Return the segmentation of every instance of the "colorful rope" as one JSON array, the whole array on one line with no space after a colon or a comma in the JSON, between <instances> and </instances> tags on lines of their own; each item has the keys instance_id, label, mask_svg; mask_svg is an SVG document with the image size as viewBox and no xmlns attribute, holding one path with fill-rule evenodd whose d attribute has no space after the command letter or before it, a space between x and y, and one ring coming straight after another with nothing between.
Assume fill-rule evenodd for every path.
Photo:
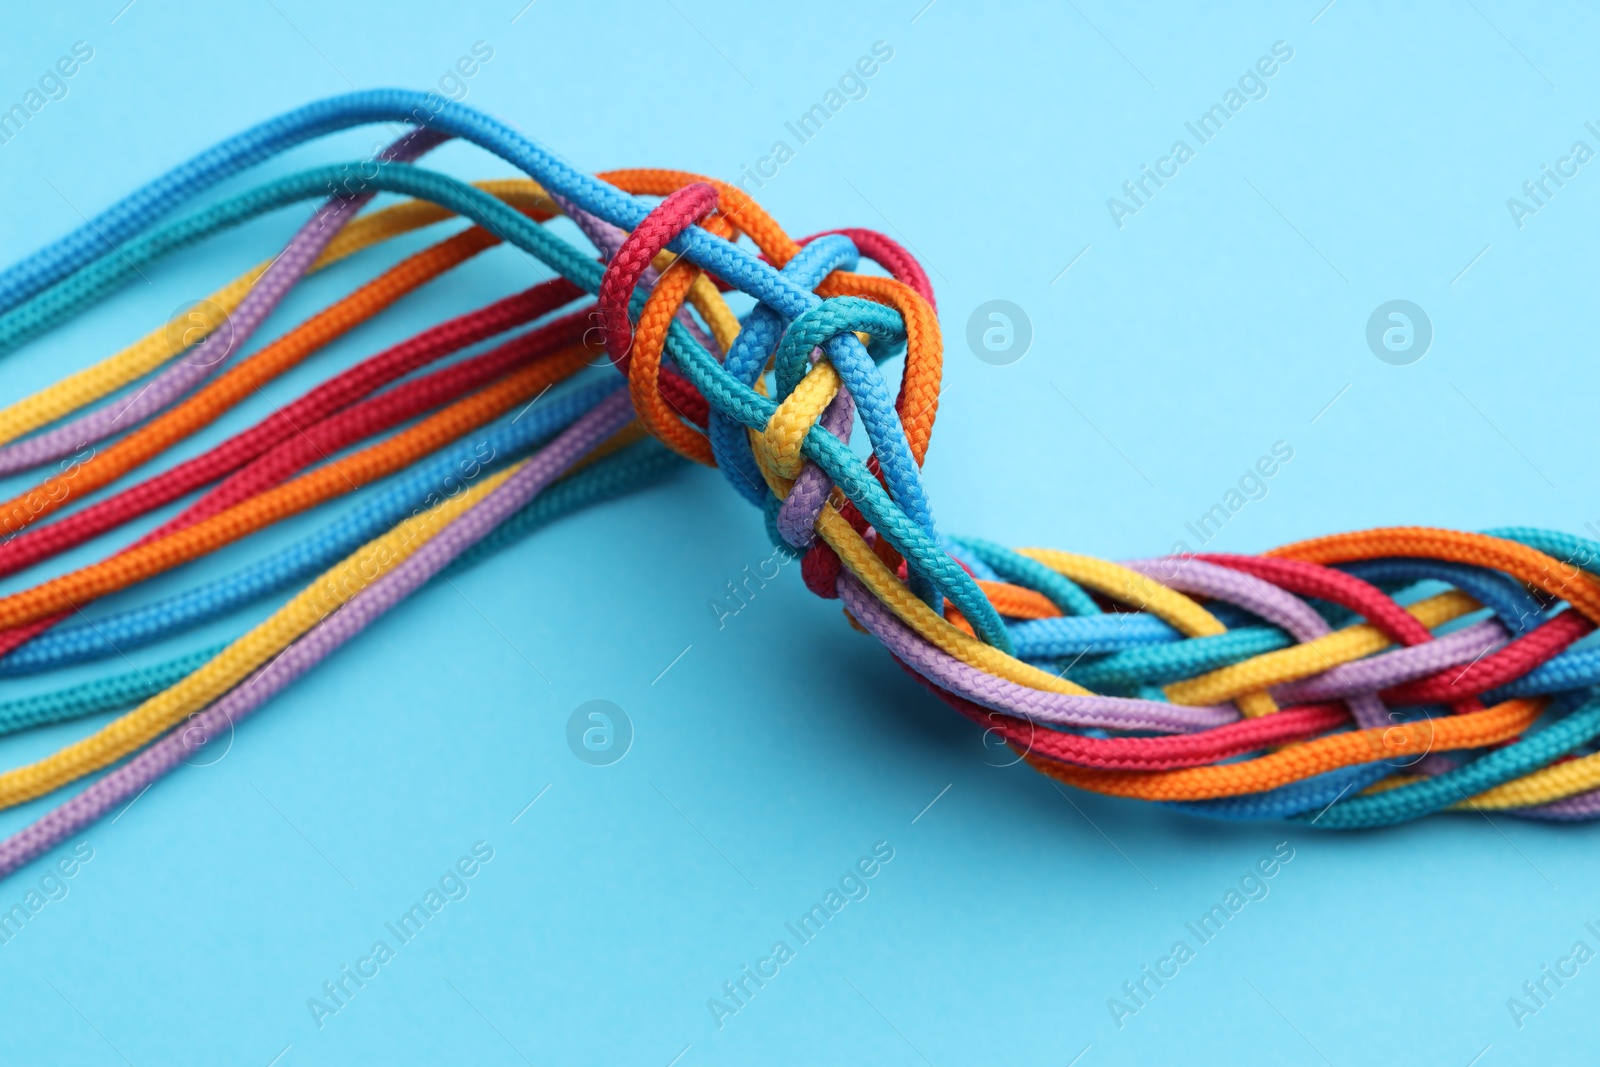
<instances>
[{"instance_id":1,"label":"colorful rope","mask_svg":"<svg viewBox=\"0 0 1600 1067\"><path fill-rule=\"evenodd\" d=\"M471 565L572 509L633 490L688 460L717 467L740 495L760 507L773 543L799 557L805 586L840 605L926 689L1052 779L1085 790L1150 800L1214 819L1296 819L1321 828L1373 827L1463 807L1559 821L1600 816L1600 650L1584 643L1600 621L1600 542L1522 527L1477 534L1409 527L1333 535L1255 555L1174 556L1118 562L940 535L920 474L937 412L943 355L933 290L915 258L881 233L849 228L793 240L741 189L682 171L638 169L587 176L494 119L432 95L384 89L317 102L219 143L0 275L0 352L14 348L87 309L149 264L265 213L327 196L280 254L209 298L225 317L185 332L180 321L0 412L0 474L74 457L1 507L0 576L23 573L184 499L179 514L96 560L0 597L0 676L47 671L174 636L309 580L286 604L227 643L0 705L0 734L116 710L122 715L46 759L0 773L0 808L23 803L119 764L0 846L0 874L16 869L176 768L195 745L236 723L439 572ZM377 352L212 448L124 486L122 482L339 337L444 272L503 241L560 276ZM241 352L303 276L392 237L455 217L469 223L245 356ZM351 492L356 503L310 536L193 587L86 621L72 620L86 606ZM377 121L408 123L412 132L366 164L315 167L172 219L213 184L322 134ZM529 176L471 186L409 162L450 137L471 141ZM542 225L559 213L573 220L599 253L585 252ZM721 296L733 289L755 300L739 319ZM414 198L359 215L379 192ZM881 365L903 355L899 386L891 389ZM850 445L856 425L868 438L865 460ZM147 377L130 401L108 399Z\"/></svg>"}]
</instances>

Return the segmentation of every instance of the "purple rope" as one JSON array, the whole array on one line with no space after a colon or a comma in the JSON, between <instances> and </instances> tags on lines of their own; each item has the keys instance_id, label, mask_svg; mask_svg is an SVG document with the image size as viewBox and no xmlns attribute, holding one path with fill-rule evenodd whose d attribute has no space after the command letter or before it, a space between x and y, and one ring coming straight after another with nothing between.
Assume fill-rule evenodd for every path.
<instances>
[{"instance_id":1,"label":"purple rope","mask_svg":"<svg viewBox=\"0 0 1600 1067\"><path fill-rule=\"evenodd\" d=\"M1142 699L1064 694L1036 690L980 671L945 653L905 626L871 595L851 574L842 574L837 587L847 610L894 654L920 674L944 688L980 704L1034 721L1054 725L1171 732L1187 732L1219 726L1240 719L1236 710L1226 706L1186 706Z\"/></svg>"},{"instance_id":2,"label":"purple rope","mask_svg":"<svg viewBox=\"0 0 1600 1067\"><path fill-rule=\"evenodd\" d=\"M563 196L551 194L552 198L562 210L575 223L601 254L602 261L608 262L618 253L627 235L622 229L584 210ZM676 318L706 350L715 354L721 352L721 348L690 314L687 306L678 310ZM659 272L650 265L641 274L636 286L652 291L660 277Z\"/></svg>"},{"instance_id":3,"label":"purple rope","mask_svg":"<svg viewBox=\"0 0 1600 1067\"><path fill-rule=\"evenodd\" d=\"M1255 576L1191 557L1171 556L1158 558L1123 561L1122 565L1180 592L1221 600L1234 604L1287 631L1301 643L1326 635L1330 630L1325 620L1299 597Z\"/></svg>"},{"instance_id":4,"label":"purple rope","mask_svg":"<svg viewBox=\"0 0 1600 1067\"><path fill-rule=\"evenodd\" d=\"M1337 666L1323 673L1273 688L1273 697L1284 704L1312 703L1334 699L1345 699L1361 727L1386 726L1393 722L1377 691L1475 660L1506 638L1504 629L1496 621L1488 620L1420 645L1405 647ZM1157 559L1128 561L1123 564L1179 590L1231 602L1288 631L1299 643L1309 642L1332 632L1325 620L1300 598L1264 580L1199 560L1176 556Z\"/></svg>"},{"instance_id":5,"label":"purple rope","mask_svg":"<svg viewBox=\"0 0 1600 1067\"><path fill-rule=\"evenodd\" d=\"M1317 639L1332 632L1327 622L1299 597L1259 578L1189 557L1174 556L1156 559L1129 561L1125 565L1180 591L1227 601L1244 608L1286 630L1301 643ZM1353 695L1346 701L1359 726L1370 727L1392 724L1387 709L1377 697L1367 693Z\"/></svg>"},{"instance_id":6,"label":"purple rope","mask_svg":"<svg viewBox=\"0 0 1600 1067\"><path fill-rule=\"evenodd\" d=\"M149 381L127 403L112 402L56 428L0 448L0 475L14 474L62 458L139 422L162 410L207 377L244 345L344 226L377 194L368 192L349 197L335 197L321 205L255 283L227 321L227 329L215 329L199 344ZM449 138L431 130L412 131L382 151L379 162L410 162Z\"/></svg>"},{"instance_id":7,"label":"purple rope","mask_svg":"<svg viewBox=\"0 0 1600 1067\"><path fill-rule=\"evenodd\" d=\"M391 571L365 589L185 725L170 732L128 761L0 844L0 878L12 872L108 813L111 809L175 768L189 752L190 737L212 738L251 713L426 582L527 503L586 454L626 424L633 415L626 389L619 388L547 445L503 483Z\"/></svg>"},{"instance_id":8,"label":"purple rope","mask_svg":"<svg viewBox=\"0 0 1600 1067\"><path fill-rule=\"evenodd\" d=\"M1436 673L1446 668L1472 662L1505 640L1506 632L1501 624L1491 619L1466 627L1440 638L1414 646L1404 647L1356 661L1339 665L1321 674L1285 684L1273 691L1288 703L1314 702L1348 696L1357 693L1371 693Z\"/></svg>"},{"instance_id":9,"label":"purple rope","mask_svg":"<svg viewBox=\"0 0 1600 1067\"><path fill-rule=\"evenodd\" d=\"M1509 813L1521 817L1554 821L1572 821L1592 818L1600 814L1600 789L1595 789L1546 804L1520 808L1510 809Z\"/></svg>"},{"instance_id":10,"label":"purple rope","mask_svg":"<svg viewBox=\"0 0 1600 1067\"><path fill-rule=\"evenodd\" d=\"M815 524L833 488L832 480L817 464L807 459L780 507L777 519L778 534L793 548L800 551L808 550L816 539ZM822 427L845 444L849 444L856 406L846 387L841 382L839 391L824 411L820 421ZM813 362L822 355L820 348L813 351Z\"/></svg>"}]
</instances>

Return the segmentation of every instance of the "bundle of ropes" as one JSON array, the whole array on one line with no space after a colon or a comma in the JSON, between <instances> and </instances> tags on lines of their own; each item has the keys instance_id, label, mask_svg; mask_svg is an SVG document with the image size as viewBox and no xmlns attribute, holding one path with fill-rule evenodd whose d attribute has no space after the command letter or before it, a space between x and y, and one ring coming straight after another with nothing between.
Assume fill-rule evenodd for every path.
<instances>
[{"instance_id":1,"label":"bundle of ropes","mask_svg":"<svg viewBox=\"0 0 1600 1067\"><path fill-rule=\"evenodd\" d=\"M1329 536L1251 556L1198 554L1117 562L941 535L920 478L940 395L941 342L933 291L915 258L879 232L845 228L794 241L741 189L669 169L582 173L499 121L431 94L381 89L332 98L281 116L212 147L0 274L0 351L10 351L85 310L159 259L273 210L322 200L282 253L124 350L0 411L0 474L47 473L1 507L0 577L20 573L171 504L182 510L105 557L0 597L0 676L20 676L102 659L120 668L92 681L0 703L0 734L110 712L122 714L48 758L0 773L0 808L30 802L104 770L90 785L0 844L0 873L12 871L140 793L436 575L468 567L561 515L646 484L687 460L713 466L762 513L772 542L796 558L809 590L834 600L926 689L1039 771L1070 786L1227 819L1297 819L1322 828L1370 827L1455 808L1567 821L1600 815L1600 649L1573 647L1600 622L1600 542L1523 527L1473 534L1409 526ZM544 263L556 277L374 353L204 452L137 480L136 473L409 292L502 242ZM394 237L458 217L470 225L399 263L247 356L246 343L302 277ZM91 615L85 608L309 509L363 489L352 506L306 538L180 592ZM213 185L306 140L372 122L404 127L395 143L362 162L312 168L181 214ZM125 653L228 616L300 584L290 600L234 640L129 671ZM411 162L452 137L477 144L528 175L469 185ZM566 217L594 248L579 248L546 223ZM738 318L723 295L734 290L754 303ZM880 367L904 356L897 389ZM380 192L408 199L366 212Z\"/></svg>"}]
</instances>

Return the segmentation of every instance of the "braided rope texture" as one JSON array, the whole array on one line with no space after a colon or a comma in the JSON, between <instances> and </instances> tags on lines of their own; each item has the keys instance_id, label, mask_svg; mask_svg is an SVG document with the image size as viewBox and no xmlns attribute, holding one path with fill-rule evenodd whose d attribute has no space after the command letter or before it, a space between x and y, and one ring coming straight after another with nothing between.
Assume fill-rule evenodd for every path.
<instances>
[{"instance_id":1,"label":"braided rope texture","mask_svg":"<svg viewBox=\"0 0 1600 1067\"><path fill-rule=\"evenodd\" d=\"M436 574L479 562L559 515L636 488L690 461L716 468L761 514L773 543L800 559L803 582L877 640L920 685L1045 776L1080 789L1151 801L1214 819L1295 819L1320 828L1373 828L1448 810L1491 810L1561 822L1600 816L1600 651L1584 641L1600 622L1600 542L1520 526L1477 534L1408 526L1337 534L1249 555L1186 555L1118 562L941 534L921 476L938 410L943 352L934 291L915 257L888 236L855 227L793 239L744 190L708 177L660 168L585 174L497 120L429 94L377 89L323 100L236 135L171 171L0 274L0 351L10 351L92 307L150 264L270 212L320 200L285 250L211 295L219 319L187 332L172 324L0 412L0 473L40 469L117 433L115 443L57 468L1 506L0 577L26 573L186 497L178 514L88 563L0 596L0 675L52 670L176 635L311 578L277 611L230 642L0 705L0 734L122 709L125 714L47 758L0 773L0 808L27 802L132 756L0 846L0 873L15 869L181 764L189 745L247 715ZM359 362L213 447L120 486L290 370L443 273L502 242L540 262L558 277L432 328ZM89 601L128 590L369 485L354 507L304 539L204 583L79 624L71 620ZM394 237L456 218L468 226L400 262L249 354L240 351L303 277ZM353 165L312 167L183 215L209 187L307 140L373 121L406 123L411 131L349 180ZM452 137L480 146L528 176L469 185L411 162ZM562 215L594 246L579 248L543 224ZM754 301L741 318L724 299L732 290ZM379 192L411 199L363 214ZM143 379L134 404L106 399Z\"/></svg>"}]
</instances>

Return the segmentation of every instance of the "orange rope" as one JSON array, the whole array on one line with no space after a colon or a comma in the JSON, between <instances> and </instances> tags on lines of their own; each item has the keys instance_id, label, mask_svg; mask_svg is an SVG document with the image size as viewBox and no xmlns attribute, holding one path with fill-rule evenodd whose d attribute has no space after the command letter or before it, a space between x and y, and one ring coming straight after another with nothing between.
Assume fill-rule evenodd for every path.
<instances>
[{"instance_id":1,"label":"orange rope","mask_svg":"<svg viewBox=\"0 0 1600 1067\"><path fill-rule=\"evenodd\" d=\"M1479 712L1324 736L1243 762L1152 772L1100 771L1057 763L1028 752L1021 753L1031 766L1057 780L1090 791L1119 796L1164 801L1188 801L1229 797L1271 789L1342 767L1388 759L1414 759L1430 752L1474 748L1507 741L1530 727L1543 710L1544 700L1510 700Z\"/></svg>"},{"instance_id":2,"label":"orange rope","mask_svg":"<svg viewBox=\"0 0 1600 1067\"><path fill-rule=\"evenodd\" d=\"M235 541L266 526L393 473L473 429L483 425L552 384L582 369L596 353L580 344L511 375L451 405L381 443L329 463L182 530L23 591L0 598L0 628L10 628L80 607L93 599L115 592Z\"/></svg>"}]
</instances>

